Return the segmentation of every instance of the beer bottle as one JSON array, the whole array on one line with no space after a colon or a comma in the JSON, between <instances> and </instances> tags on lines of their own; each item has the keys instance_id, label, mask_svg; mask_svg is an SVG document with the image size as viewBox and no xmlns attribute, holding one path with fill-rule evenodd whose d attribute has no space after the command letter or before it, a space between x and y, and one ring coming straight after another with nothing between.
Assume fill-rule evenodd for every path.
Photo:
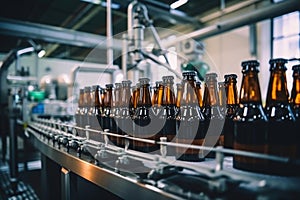
<instances>
[{"instance_id":1,"label":"beer bottle","mask_svg":"<svg viewBox=\"0 0 300 200\"><path fill-rule=\"evenodd\" d=\"M202 110L203 105L202 92L201 87L201 83L202 82L198 81L196 83L196 93L198 101L199 106Z\"/></svg>"},{"instance_id":2,"label":"beer bottle","mask_svg":"<svg viewBox=\"0 0 300 200\"><path fill-rule=\"evenodd\" d=\"M164 89L162 102L163 108L162 121L165 121L162 132L162 136L166 137L168 142L172 141L176 135L177 132L176 127L176 111L175 104L174 83L174 77L172 76L163 76ZM175 155L175 149L173 148L169 148L168 146L168 155L176 156Z\"/></svg>"},{"instance_id":3,"label":"beer bottle","mask_svg":"<svg viewBox=\"0 0 300 200\"><path fill-rule=\"evenodd\" d=\"M222 130L224 123L224 119L222 115L220 110L219 103L217 81L217 74L215 73L208 73L205 77L205 82L204 103L204 111L206 119L205 121L206 123L206 127L207 133L206 131L205 141L203 145L206 146L210 147L223 146L224 144L224 136L222 132ZM215 156L215 152L209 152L205 151L205 155L210 158L214 157Z\"/></svg>"},{"instance_id":4,"label":"beer bottle","mask_svg":"<svg viewBox=\"0 0 300 200\"><path fill-rule=\"evenodd\" d=\"M100 101L100 86L98 85L93 85L91 91L91 106L88 114L89 120L90 128L96 130L101 130L101 128L97 118L101 113L100 106L101 108ZM100 134L94 132L90 132L90 139L97 140L95 141L100 141Z\"/></svg>"},{"instance_id":5,"label":"beer bottle","mask_svg":"<svg viewBox=\"0 0 300 200\"><path fill-rule=\"evenodd\" d=\"M224 76L225 82L226 99L226 103L225 122L223 127L224 143L224 147L232 149L233 148L234 132L234 124L233 119L235 115L238 108L238 99L237 84L236 86L237 80L237 75L235 74L228 74Z\"/></svg>"},{"instance_id":6,"label":"beer bottle","mask_svg":"<svg viewBox=\"0 0 300 200\"><path fill-rule=\"evenodd\" d=\"M176 107L175 105L176 113L176 118L180 113L180 108L182 97L182 85L181 83L177 83L176 86L177 90L176 97Z\"/></svg>"},{"instance_id":7,"label":"beer bottle","mask_svg":"<svg viewBox=\"0 0 300 200\"><path fill-rule=\"evenodd\" d=\"M113 93L113 84L106 84L104 99L104 108L102 116L103 124L103 130L107 129L111 130L110 118L111 112Z\"/></svg>"},{"instance_id":8,"label":"beer bottle","mask_svg":"<svg viewBox=\"0 0 300 200\"><path fill-rule=\"evenodd\" d=\"M120 134L121 131L120 130L117 125L117 122L120 116L120 107L122 87L122 83L115 83L115 88L113 88L112 108L112 112L110 114L110 120L111 132L113 133ZM114 144L118 145L119 139L121 138L117 137L112 137L111 135L111 139Z\"/></svg>"},{"instance_id":9,"label":"beer bottle","mask_svg":"<svg viewBox=\"0 0 300 200\"><path fill-rule=\"evenodd\" d=\"M239 98L240 105L238 110L234 118L234 150L240 150L259 153L266 153L267 149L267 118L263 110L261 96L259 81L258 77L259 69L259 62L255 60L249 60L241 63L242 67L242 82L240 92L240 100ZM233 162L233 167L239 169L261 172L265 172L268 170L266 168L267 164L266 160L249 157L234 155Z\"/></svg>"},{"instance_id":10,"label":"beer bottle","mask_svg":"<svg viewBox=\"0 0 300 200\"><path fill-rule=\"evenodd\" d=\"M131 117L130 111L130 107L131 89L131 83L133 83L129 80L125 80L127 81L122 81L122 91L120 107L120 116L118 122L118 126L120 130L120 134L123 135L131 135L132 137L133 131L133 121ZM118 144L122 147L125 145L124 140L121 139ZM132 142L130 139L130 144L129 148L132 148L133 143Z\"/></svg>"},{"instance_id":11,"label":"beer bottle","mask_svg":"<svg viewBox=\"0 0 300 200\"><path fill-rule=\"evenodd\" d=\"M98 122L101 128L101 130L105 130L103 128L103 123L104 107L104 101L105 93L105 89L99 86L98 89L98 95L97 93L99 100L99 113L100 114L96 115L98 120Z\"/></svg>"},{"instance_id":12,"label":"beer bottle","mask_svg":"<svg viewBox=\"0 0 300 200\"><path fill-rule=\"evenodd\" d=\"M220 110L222 115L225 116L226 114L226 97L225 82L218 82L218 90L219 104Z\"/></svg>"},{"instance_id":13,"label":"beer bottle","mask_svg":"<svg viewBox=\"0 0 300 200\"><path fill-rule=\"evenodd\" d=\"M164 91L164 86L162 81L156 81L156 85L155 88L156 88L153 94L152 99L152 106L153 112L158 119L160 114L161 115L163 109L162 104L163 97Z\"/></svg>"},{"instance_id":14,"label":"beer bottle","mask_svg":"<svg viewBox=\"0 0 300 200\"><path fill-rule=\"evenodd\" d=\"M83 127L83 115L84 99L84 89L80 89L79 95L78 106L75 113L75 121L77 126L82 127ZM82 130L77 130L77 135L82 135Z\"/></svg>"},{"instance_id":15,"label":"beer bottle","mask_svg":"<svg viewBox=\"0 0 300 200\"><path fill-rule=\"evenodd\" d=\"M147 78L141 78L139 79L140 87L136 112L136 114L134 118L134 137L146 139L155 139L155 133L152 132L152 128L150 125L151 121L151 117L153 117L154 116L153 111L151 108L152 105L151 100L149 79ZM143 142L139 141L134 141L133 144L133 148L136 150L149 153L158 149L157 145Z\"/></svg>"},{"instance_id":16,"label":"beer bottle","mask_svg":"<svg viewBox=\"0 0 300 200\"><path fill-rule=\"evenodd\" d=\"M82 128L85 128L86 125L89 125L89 120L88 115L91 103L91 87L89 86L85 86L84 89L84 104L83 111L82 115L83 113L82 124ZM86 137L86 135L85 131L82 131L82 132L80 136L82 137Z\"/></svg>"},{"instance_id":17,"label":"beer bottle","mask_svg":"<svg viewBox=\"0 0 300 200\"><path fill-rule=\"evenodd\" d=\"M294 115L296 119L296 130L300 130L300 65L295 65L292 67L293 73L293 85L291 93L291 104ZM300 155L300 146L299 142L298 142L297 149L297 156L299 159Z\"/></svg>"},{"instance_id":18,"label":"beer bottle","mask_svg":"<svg viewBox=\"0 0 300 200\"><path fill-rule=\"evenodd\" d=\"M291 108L289 104L289 95L287 87L286 72L287 69L285 65L288 60L279 58L280 59L272 59L269 61L270 67L270 76L266 101L265 111L269 121L268 124L268 154L292 158L296 158L296 151L297 141L296 134L299 130L295 130L295 118L292 112ZM292 174L293 172L292 168L290 168L284 163L269 161L269 165L270 167L269 172L277 174Z\"/></svg>"},{"instance_id":19,"label":"beer bottle","mask_svg":"<svg viewBox=\"0 0 300 200\"><path fill-rule=\"evenodd\" d=\"M180 104L180 110L179 114L176 119L177 119L177 126L178 134L177 132L176 142L180 144L184 144L191 145L189 144L197 145L201 146L203 143L205 135L204 128L204 117L200 109L195 91L196 71L187 71L183 72L182 89L182 98ZM176 147L176 154L177 159L187 161L203 161L204 159L203 154L202 156L202 151L190 148ZM179 97L181 96L177 96L177 102Z\"/></svg>"}]
</instances>

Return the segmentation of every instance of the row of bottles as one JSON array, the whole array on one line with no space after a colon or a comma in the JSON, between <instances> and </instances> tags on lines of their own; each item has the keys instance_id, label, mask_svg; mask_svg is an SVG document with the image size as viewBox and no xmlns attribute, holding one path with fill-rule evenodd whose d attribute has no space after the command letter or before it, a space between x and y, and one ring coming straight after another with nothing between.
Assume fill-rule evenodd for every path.
<instances>
[{"instance_id":1,"label":"row of bottles","mask_svg":"<svg viewBox=\"0 0 300 200\"><path fill-rule=\"evenodd\" d=\"M295 116L299 115L298 104L296 99L299 98L299 72L300 66L293 66L294 83L291 98L289 98L289 93L287 88L286 71L286 66L287 60L283 59L272 59L269 61L270 67L270 76L266 100L266 104L263 108L261 97L260 87L258 78L259 68L259 62L254 60L242 62L242 75L243 73L239 102L239 107L233 119L234 125L234 149L260 153L277 156L288 157L290 162L299 157L299 143L296 138L299 131L299 118L296 120ZM283 163L275 161L248 157L244 156L234 156L233 165L235 168L258 172L287 175L298 174L296 167L290 163Z\"/></svg>"},{"instance_id":2,"label":"row of bottles","mask_svg":"<svg viewBox=\"0 0 300 200\"><path fill-rule=\"evenodd\" d=\"M286 59L271 59L270 64L271 74L267 97L266 106L263 107L261 98L260 87L258 79L259 63L255 60L242 62L242 81L239 98L237 88L237 74L226 74L223 82L217 82L217 73L208 73L205 78L204 92L202 93L201 82L197 80L196 72L192 71L183 72L183 80L176 84L176 96L173 76L165 76L151 88L149 78L140 78L138 83L132 87L129 80L114 84L107 84L105 88L98 86L86 87L80 90L79 106L75 116L78 126L90 125L92 129L101 130L107 129L113 133L158 141L163 137L168 141L176 142L182 144L204 145L209 147L222 146L239 150L296 158L299 150L299 144L296 139L296 133L299 127L300 93L299 66L294 66L294 84L290 99L286 84L285 68ZM234 156L234 167L245 170L266 172L270 166L276 166L274 173L281 172L283 167L276 162L272 163L262 159L256 159L244 156ZM168 155L175 155L179 160L194 161L201 161L208 157L214 157L214 152L196 150L191 148L168 148ZM156 143L146 143L142 141L136 140L130 142L130 148L144 152L154 152L160 148ZM109 140L118 146L124 146L123 138L110 136ZM99 141L103 141L101 134L94 134L90 133L89 138ZM79 131L78 135L85 136L84 132Z\"/></svg>"}]
</instances>

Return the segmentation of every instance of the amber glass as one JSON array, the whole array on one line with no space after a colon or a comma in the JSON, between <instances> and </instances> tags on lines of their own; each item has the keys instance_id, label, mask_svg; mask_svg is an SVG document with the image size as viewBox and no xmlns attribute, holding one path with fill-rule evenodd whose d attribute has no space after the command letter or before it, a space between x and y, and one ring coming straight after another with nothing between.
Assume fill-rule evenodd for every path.
<instances>
[{"instance_id":1,"label":"amber glass","mask_svg":"<svg viewBox=\"0 0 300 200\"><path fill-rule=\"evenodd\" d=\"M164 93L164 86L162 81L157 81L156 84L156 90L152 97L152 108L155 116L159 117L159 115L161 115L163 109L162 104L163 97Z\"/></svg>"},{"instance_id":2,"label":"amber glass","mask_svg":"<svg viewBox=\"0 0 300 200\"><path fill-rule=\"evenodd\" d=\"M89 120L90 128L96 130L101 130L100 124L98 121L97 117L101 114L100 96L100 86L96 85L95 85L91 87L91 103L88 115ZM101 134L95 132L91 132L89 133L90 139L92 139L98 141L102 141L102 139Z\"/></svg>"},{"instance_id":3,"label":"amber glass","mask_svg":"<svg viewBox=\"0 0 300 200\"><path fill-rule=\"evenodd\" d=\"M176 135L177 132L176 127L176 110L175 103L174 82L174 77L172 76L163 76L162 79L163 79L164 89L162 103L163 107L162 120L164 121L164 125L162 130L162 134L159 136L163 136L167 138L167 141L172 141ZM168 148L168 155L175 156L175 148L169 147Z\"/></svg>"},{"instance_id":4,"label":"amber glass","mask_svg":"<svg viewBox=\"0 0 300 200\"><path fill-rule=\"evenodd\" d=\"M180 102L180 110L179 114L176 119L178 134L177 132L176 142L182 144L190 144L197 145L201 146L203 143L205 135L204 126L204 117L199 106L196 93L195 94L196 80L196 72L192 71L183 72L182 89L182 98ZM176 155L177 159L187 161L203 161L204 159L203 152L199 150L189 148L185 148L177 147L176 150Z\"/></svg>"},{"instance_id":5,"label":"amber glass","mask_svg":"<svg viewBox=\"0 0 300 200\"><path fill-rule=\"evenodd\" d=\"M113 90L112 106L112 110L110 114L110 118L111 130L112 133L120 134L121 131L118 126L117 123L120 117L120 111L121 97L122 87L122 83L115 83L115 86ZM121 142L121 138L117 137L111 137L112 142L117 145L119 146Z\"/></svg>"},{"instance_id":6,"label":"amber glass","mask_svg":"<svg viewBox=\"0 0 300 200\"><path fill-rule=\"evenodd\" d=\"M130 108L130 99L132 94L131 93L131 83L133 83L129 80L125 80L127 81L122 81L122 92L120 106L120 116L118 122L118 127L119 127L121 132L119 133L122 135L128 135L133 136L133 121L131 117ZM123 147L124 145L124 140L121 139L119 145ZM133 147L133 143L130 139L130 144L129 148L131 148Z\"/></svg>"},{"instance_id":7,"label":"amber glass","mask_svg":"<svg viewBox=\"0 0 300 200\"><path fill-rule=\"evenodd\" d=\"M202 94L201 83L202 82L198 81L196 83L196 93L198 101L199 107L202 108L203 106L203 101Z\"/></svg>"},{"instance_id":8,"label":"amber glass","mask_svg":"<svg viewBox=\"0 0 300 200\"><path fill-rule=\"evenodd\" d=\"M155 134L152 129L150 125L151 121L151 117L153 117L154 116L153 109L151 109L152 105L151 100L149 79L147 78L140 78L139 81L140 83L140 87L136 112L136 114L134 118L134 137L155 140ZM145 152L152 152L158 149L158 146L153 144L138 141L134 141L133 144L133 148L140 151Z\"/></svg>"},{"instance_id":9,"label":"amber glass","mask_svg":"<svg viewBox=\"0 0 300 200\"><path fill-rule=\"evenodd\" d=\"M267 153L267 119L262 106L260 87L258 76L259 70L259 62L255 60L251 60L242 62L242 80L239 99L240 103L239 108L234 118L234 149L239 150L260 153ZM264 172L268 171L267 166L267 162L266 160L249 157L234 155L233 162L233 167L239 169L260 172Z\"/></svg>"},{"instance_id":10,"label":"amber glass","mask_svg":"<svg viewBox=\"0 0 300 200\"><path fill-rule=\"evenodd\" d=\"M110 118L111 113L112 109L111 110L112 106L113 90L113 84L106 84L104 99L104 109L102 114L103 124L103 130L106 129L111 129Z\"/></svg>"},{"instance_id":11,"label":"amber glass","mask_svg":"<svg viewBox=\"0 0 300 200\"><path fill-rule=\"evenodd\" d=\"M218 88L217 75L216 73L208 73L205 78L205 82L204 103L204 107L203 107L206 119L205 121L206 127L207 132L206 133L204 146L213 147L219 146L223 146L224 144L224 136L222 132L223 127L224 123L224 119L221 112L219 104ZM210 157L214 157L215 153L213 152L207 152L205 151L206 156L212 158Z\"/></svg>"},{"instance_id":12,"label":"amber glass","mask_svg":"<svg viewBox=\"0 0 300 200\"><path fill-rule=\"evenodd\" d=\"M296 130L300 130L300 65L295 65L292 67L293 73L293 85L291 93L291 104L294 115L296 119ZM300 158L300 143L298 142L297 145L297 157Z\"/></svg>"},{"instance_id":13,"label":"amber glass","mask_svg":"<svg viewBox=\"0 0 300 200\"><path fill-rule=\"evenodd\" d=\"M223 127L224 143L224 147L232 149L233 148L234 132L234 124L233 119L235 115L238 108L238 102L237 81L237 75L235 74L228 74L224 76L225 82L224 81L226 96L226 105L225 118L225 122Z\"/></svg>"},{"instance_id":14,"label":"amber glass","mask_svg":"<svg viewBox=\"0 0 300 200\"><path fill-rule=\"evenodd\" d=\"M223 116L226 114L226 97L225 82L218 82L218 90L219 104L220 110Z\"/></svg>"},{"instance_id":15,"label":"amber glass","mask_svg":"<svg viewBox=\"0 0 300 200\"><path fill-rule=\"evenodd\" d=\"M295 118L292 112L291 108L289 104L289 95L287 87L286 72L287 69L285 65L288 61L284 59L272 59L269 61L271 74L270 76L267 95L265 111L269 121L268 124L268 154L286 157L295 158L297 151L297 133L300 130L296 130L295 123ZM288 165L277 162L269 161L270 171L272 173L286 174L293 173L292 167L290 170Z\"/></svg>"},{"instance_id":16,"label":"amber glass","mask_svg":"<svg viewBox=\"0 0 300 200\"><path fill-rule=\"evenodd\" d=\"M75 121L77 126L82 127L83 127L83 115L84 99L84 89L80 89L79 95L78 106L75 113ZM77 130L77 135L82 135L82 130Z\"/></svg>"},{"instance_id":17,"label":"amber glass","mask_svg":"<svg viewBox=\"0 0 300 200\"><path fill-rule=\"evenodd\" d=\"M180 105L181 105L180 103L182 99L182 85L181 83L177 83L176 86L177 90L176 97L176 117L179 115L180 111Z\"/></svg>"},{"instance_id":18,"label":"amber glass","mask_svg":"<svg viewBox=\"0 0 300 200\"><path fill-rule=\"evenodd\" d=\"M90 86L86 86L85 88L84 86L84 96L83 100L84 104L83 102L82 117L82 128L85 128L86 125L89 125L89 120L88 115L91 103L91 88ZM82 130L81 135L78 136L85 137L86 137L86 134L84 130L83 132Z\"/></svg>"}]
</instances>

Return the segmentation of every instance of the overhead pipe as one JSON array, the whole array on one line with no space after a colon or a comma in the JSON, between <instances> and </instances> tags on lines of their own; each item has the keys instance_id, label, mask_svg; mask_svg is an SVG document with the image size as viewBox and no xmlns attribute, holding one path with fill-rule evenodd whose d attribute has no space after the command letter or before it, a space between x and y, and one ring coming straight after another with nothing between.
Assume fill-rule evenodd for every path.
<instances>
[{"instance_id":1,"label":"overhead pipe","mask_svg":"<svg viewBox=\"0 0 300 200\"><path fill-rule=\"evenodd\" d=\"M267 19L276 17L295 11L299 10L300 6L300 0L290 0L288 1L283 1L278 3L274 3L268 6L264 6L264 7L249 13L244 14L226 21L217 23L213 25L205 27L190 33L184 35L179 37L175 40L165 43L165 46L170 46L174 45L179 42L183 41L187 39L193 38L196 40L202 40L234 29L240 27L261 21Z\"/></svg>"},{"instance_id":2,"label":"overhead pipe","mask_svg":"<svg viewBox=\"0 0 300 200\"><path fill-rule=\"evenodd\" d=\"M23 38L27 38L40 40L48 42L55 43L70 45L74 46L92 48L96 47L100 49L107 49L106 37L94 34L78 31L73 30L60 27L53 26L34 23L2 18L0 18L0 34L18 37ZM118 50L122 50L122 41L117 39L113 40L113 49Z\"/></svg>"}]
</instances>

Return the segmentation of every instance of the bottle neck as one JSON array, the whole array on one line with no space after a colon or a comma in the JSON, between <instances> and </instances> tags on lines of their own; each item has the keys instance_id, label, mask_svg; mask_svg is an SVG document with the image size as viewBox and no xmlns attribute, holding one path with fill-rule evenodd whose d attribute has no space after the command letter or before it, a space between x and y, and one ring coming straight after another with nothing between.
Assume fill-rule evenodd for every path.
<instances>
[{"instance_id":1,"label":"bottle neck","mask_svg":"<svg viewBox=\"0 0 300 200\"><path fill-rule=\"evenodd\" d=\"M112 104L112 88L110 88L108 89L107 90L105 94L104 101L104 107L107 108L111 108Z\"/></svg>"},{"instance_id":2,"label":"bottle neck","mask_svg":"<svg viewBox=\"0 0 300 200\"><path fill-rule=\"evenodd\" d=\"M225 88L222 84L222 86L219 85L218 95L219 99L219 103L221 107L226 106L226 93Z\"/></svg>"},{"instance_id":3,"label":"bottle neck","mask_svg":"<svg viewBox=\"0 0 300 200\"><path fill-rule=\"evenodd\" d=\"M258 72L256 71L245 71L247 72L243 72L243 76L241 88L240 93L240 98L239 102L242 104L262 104L261 98L260 83L259 85Z\"/></svg>"},{"instance_id":4,"label":"bottle neck","mask_svg":"<svg viewBox=\"0 0 300 200\"><path fill-rule=\"evenodd\" d=\"M300 106L300 74L296 74L296 76L294 73L293 80L293 85L291 95L291 102L293 105L297 105Z\"/></svg>"},{"instance_id":5,"label":"bottle neck","mask_svg":"<svg viewBox=\"0 0 300 200\"><path fill-rule=\"evenodd\" d=\"M283 69L279 69L277 70L271 71L271 75L268 88L266 103L266 106L269 106L277 104L288 104L288 100L289 96L287 88L287 84L285 70Z\"/></svg>"},{"instance_id":6,"label":"bottle neck","mask_svg":"<svg viewBox=\"0 0 300 200\"><path fill-rule=\"evenodd\" d=\"M164 88L165 91L164 92L163 105L166 106L174 106L175 104L175 96L173 90L174 92L173 85L171 84L166 84L166 86Z\"/></svg>"},{"instance_id":7,"label":"bottle neck","mask_svg":"<svg viewBox=\"0 0 300 200\"><path fill-rule=\"evenodd\" d=\"M227 92L226 97L226 104L229 105L238 105L238 99L237 88L236 83L232 82L229 82L226 87Z\"/></svg>"},{"instance_id":8,"label":"bottle neck","mask_svg":"<svg viewBox=\"0 0 300 200\"><path fill-rule=\"evenodd\" d=\"M194 80L184 80L183 83L182 99L181 104L183 106L194 105L198 105L197 99L197 95L195 93L195 84Z\"/></svg>"},{"instance_id":9,"label":"bottle neck","mask_svg":"<svg viewBox=\"0 0 300 200\"><path fill-rule=\"evenodd\" d=\"M144 84L146 85L141 86L140 91L138 105L138 107L146 107L148 108L152 106L151 102L150 89L148 84Z\"/></svg>"},{"instance_id":10,"label":"bottle neck","mask_svg":"<svg viewBox=\"0 0 300 200\"><path fill-rule=\"evenodd\" d=\"M177 90L176 101L176 107L179 108L180 108L180 104L181 105L180 103L182 98L182 87L181 86L177 86Z\"/></svg>"},{"instance_id":11,"label":"bottle neck","mask_svg":"<svg viewBox=\"0 0 300 200\"><path fill-rule=\"evenodd\" d=\"M198 101L199 107L201 107L202 109L203 106L202 93L200 85L196 85L196 93Z\"/></svg>"},{"instance_id":12,"label":"bottle neck","mask_svg":"<svg viewBox=\"0 0 300 200\"><path fill-rule=\"evenodd\" d=\"M130 87L125 87L123 90L121 99L123 100L121 100L122 104L121 102L122 107L129 107L131 94Z\"/></svg>"},{"instance_id":13,"label":"bottle neck","mask_svg":"<svg viewBox=\"0 0 300 200\"><path fill-rule=\"evenodd\" d=\"M164 86L162 85L160 85L157 92L157 101L155 105L159 107L162 106L163 102L164 88Z\"/></svg>"},{"instance_id":14,"label":"bottle neck","mask_svg":"<svg viewBox=\"0 0 300 200\"><path fill-rule=\"evenodd\" d=\"M204 99L205 99L204 104L204 106L219 106L219 101L217 87L217 82L207 82L205 86Z\"/></svg>"}]
</instances>

